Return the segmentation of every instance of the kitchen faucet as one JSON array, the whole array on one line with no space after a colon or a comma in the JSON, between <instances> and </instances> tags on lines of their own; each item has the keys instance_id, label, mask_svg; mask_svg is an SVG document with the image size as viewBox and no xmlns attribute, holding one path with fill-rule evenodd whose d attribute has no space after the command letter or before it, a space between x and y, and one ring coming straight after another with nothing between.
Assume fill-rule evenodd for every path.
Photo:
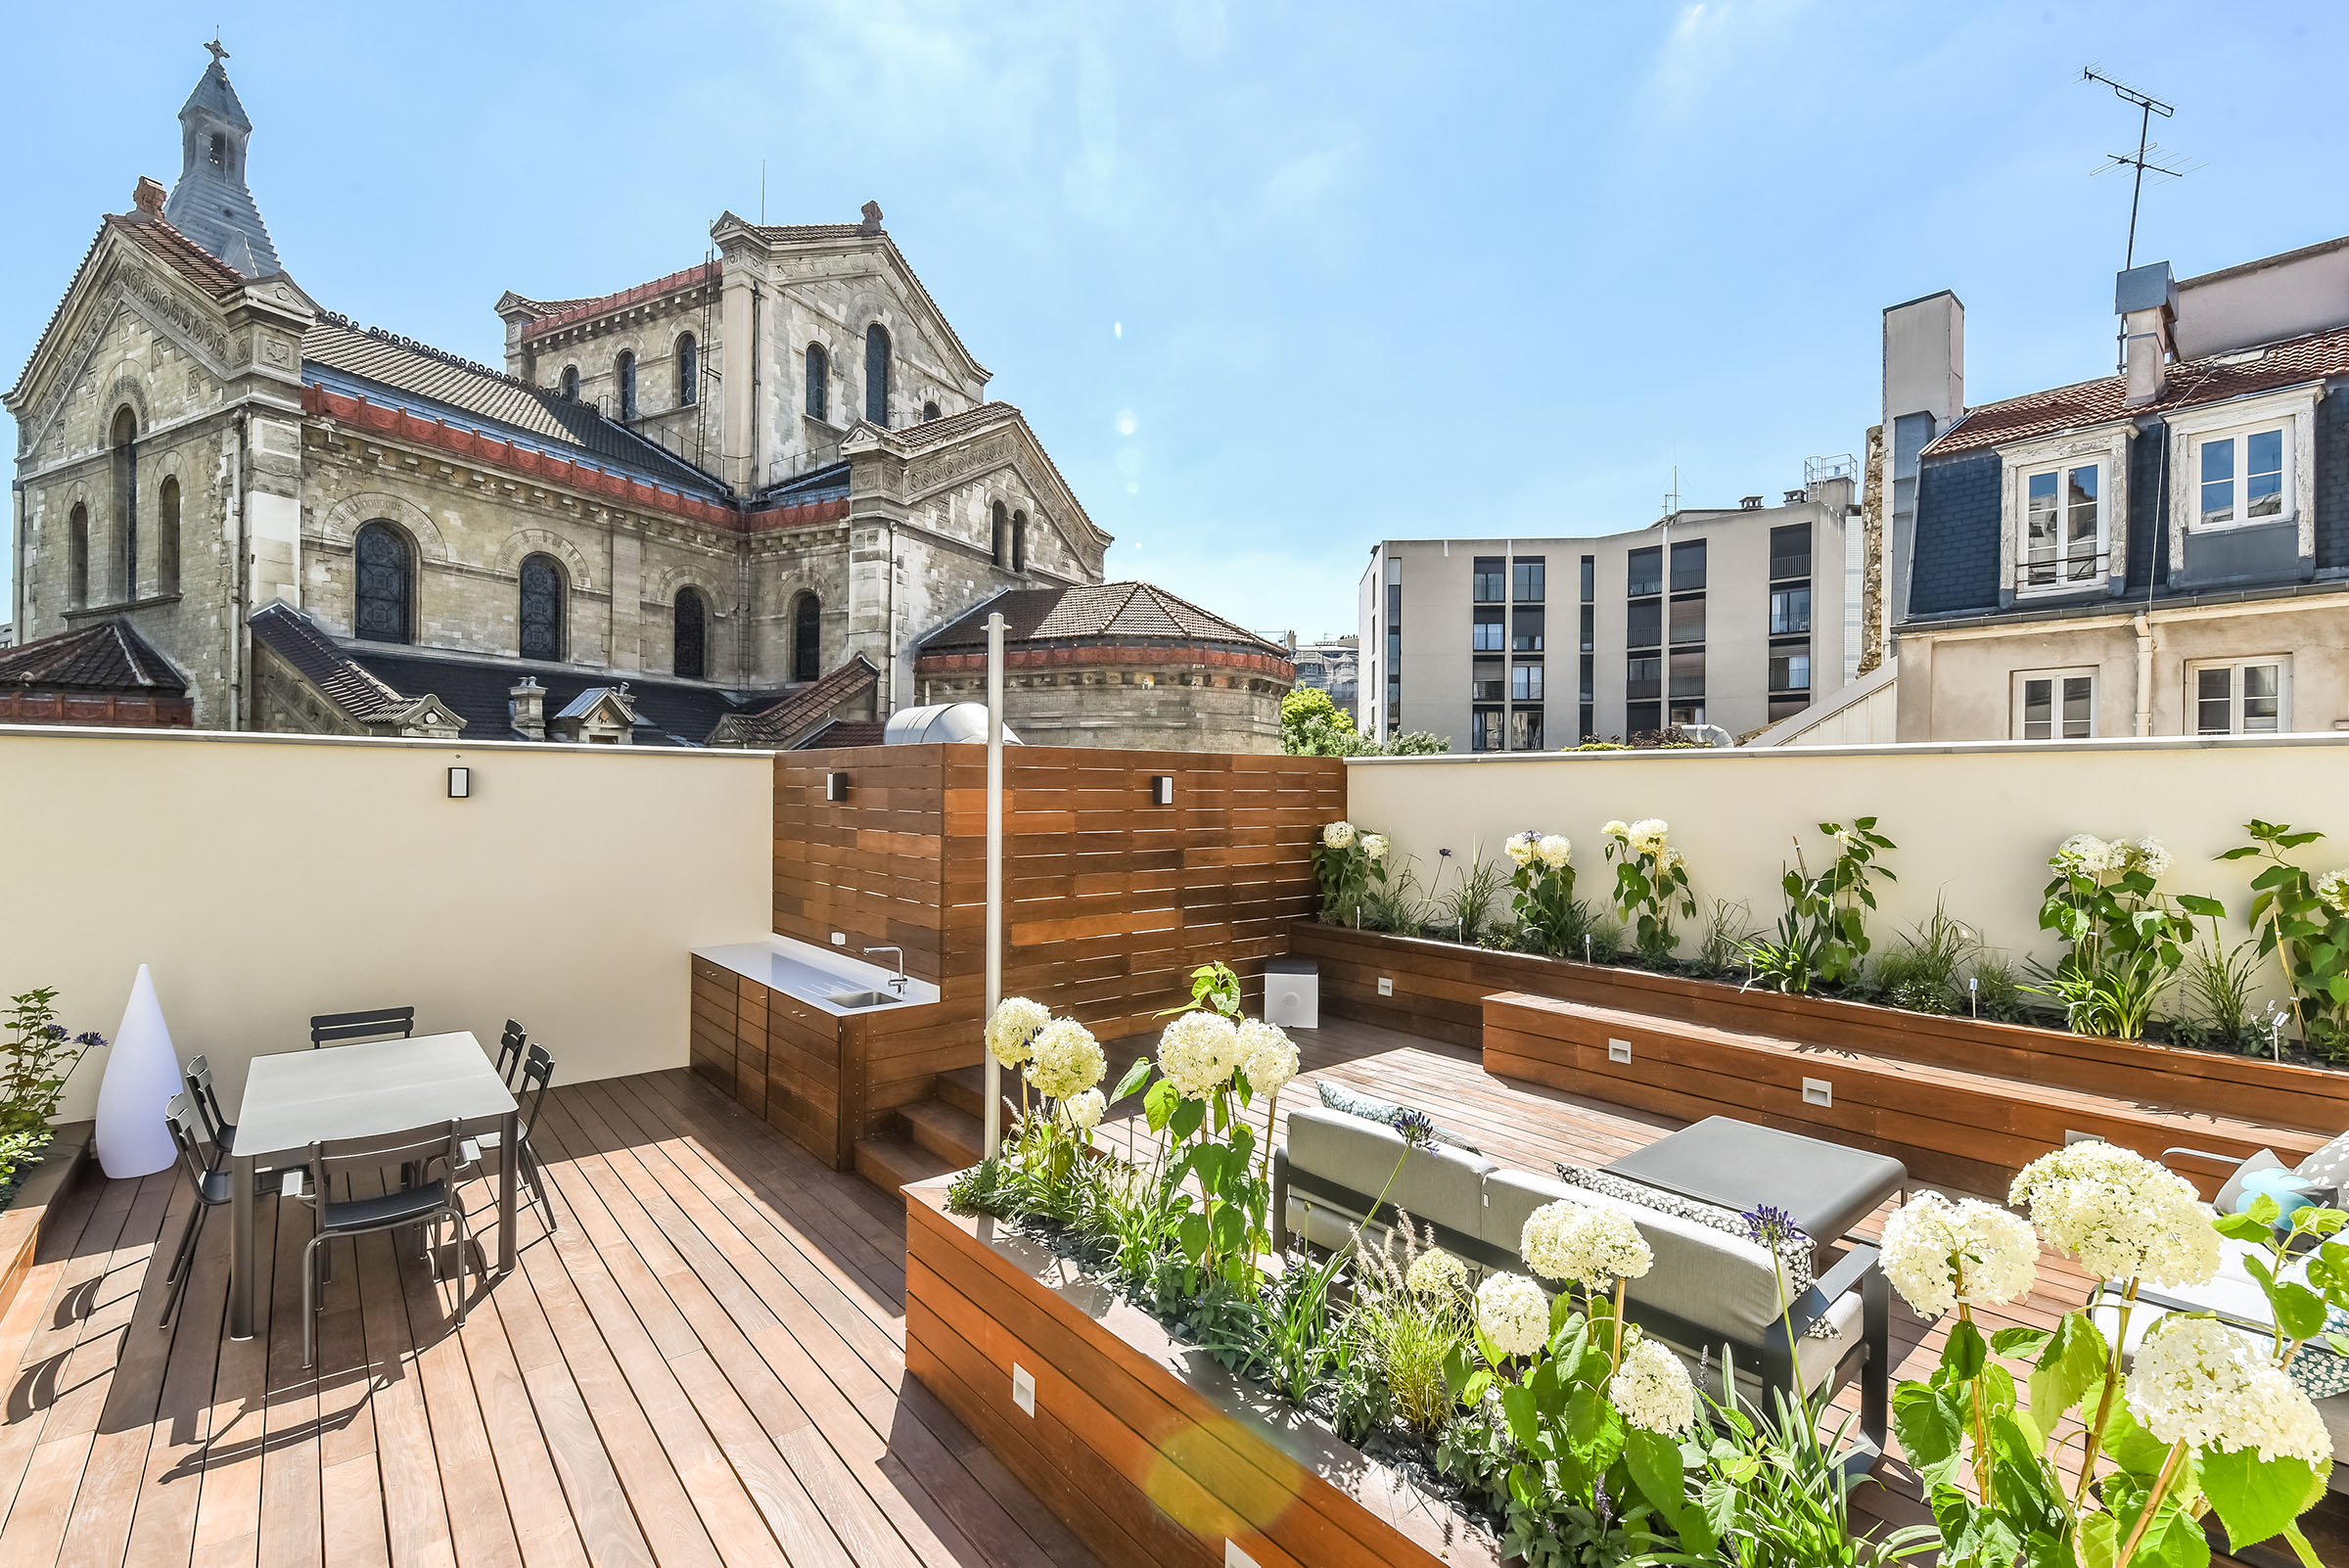
<instances>
[{"instance_id":1,"label":"kitchen faucet","mask_svg":"<svg viewBox=\"0 0 2349 1568\"><path fill-rule=\"evenodd\" d=\"M897 955L897 974L888 984L901 995L906 992L908 978L904 972L903 952L901 946L883 945L863 948L864 955L869 955L882 951L889 951Z\"/></svg>"}]
</instances>

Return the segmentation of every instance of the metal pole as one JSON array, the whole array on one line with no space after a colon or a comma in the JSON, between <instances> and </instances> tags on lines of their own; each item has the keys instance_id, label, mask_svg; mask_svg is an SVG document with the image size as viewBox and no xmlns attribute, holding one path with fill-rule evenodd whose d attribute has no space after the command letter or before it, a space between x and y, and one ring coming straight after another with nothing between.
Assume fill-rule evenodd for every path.
<instances>
[{"instance_id":1,"label":"metal pole","mask_svg":"<svg viewBox=\"0 0 2349 1568\"><path fill-rule=\"evenodd\" d=\"M987 705L988 709L985 958L985 1016L990 1020L1002 997L1003 870L1003 674L1005 620L999 612L987 620L988 647ZM1001 1136L1001 1104L1000 1064L990 1050L985 1060L984 1152L990 1159L998 1154Z\"/></svg>"}]
</instances>

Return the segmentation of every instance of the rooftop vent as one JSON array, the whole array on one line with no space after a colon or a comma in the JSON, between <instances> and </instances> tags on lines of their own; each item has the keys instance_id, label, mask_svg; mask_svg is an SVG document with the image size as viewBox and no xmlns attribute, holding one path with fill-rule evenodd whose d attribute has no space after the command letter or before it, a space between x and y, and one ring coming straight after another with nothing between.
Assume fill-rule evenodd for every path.
<instances>
[{"instance_id":1,"label":"rooftop vent","mask_svg":"<svg viewBox=\"0 0 2349 1568\"><path fill-rule=\"evenodd\" d=\"M1739 503L1740 509L1749 510L1760 510L1763 505L1763 496L1755 494L1741 497Z\"/></svg>"},{"instance_id":2,"label":"rooftop vent","mask_svg":"<svg viewBox=\"0 0 2349 1568\"><path fill-rule=\"evenodd\" d=\"M988 712L984 703L964 702L948 704L936 704L902 710L890 717L885 730L885 745L985 743ZM1003 737L1006 744L1021 744L1006 723Z\"/></svg>"},{"instance_id":3,"label":"rooftop vent","mask_svg":"<svg viewBox=\"0 0 2349 1568\"><path fill-rule=\"evenodd\" d=\"M1789 488L1783 492L1783 500L1782 504L1789 505L1801 504L1808 499L1806 488Z\"/></svg>"}]
</instances>

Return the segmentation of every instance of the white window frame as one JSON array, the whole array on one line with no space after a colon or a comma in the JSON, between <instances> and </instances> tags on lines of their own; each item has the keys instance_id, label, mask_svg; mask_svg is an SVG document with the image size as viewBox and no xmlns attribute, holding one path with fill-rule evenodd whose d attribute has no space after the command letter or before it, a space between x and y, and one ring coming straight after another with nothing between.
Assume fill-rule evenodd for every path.
<instances>
[{"instance_id":1,"label":"white window frame","mask_svg":"<svg viewBox=\"0 0 2349 1568\"><path fill-rule=\"evenodd\" d=\"M2277 735L2292 732L2292 658L2287 652L2240 657L2190 661L2186 664L2184 734ZM2266 666L2277 669L2277 723L2274 729L2245 730L2243 714L2244 694L2243 670ZM2225 731L2204 731L2201 726L2200 674L2211 669L2233 671L2230 687L2230 727Z\"/></svg>"},{"instance_id":2,"label":"white window frame","mask_svg":"<svg viewBox=\"0 0 2349 1568\"><path fill-rule=\"evenodd\" d=\"M2129 448L2132 427L2121 425L1999 447L2002 464L2002 590L2018 599L2103 593L2124 574L2127 546ZM2027 581L2029 483L2033 476L2092 466L2097 471L2097 531L2095 556L2103 569L2083 579L2059 571L2053 582L2034 584ZM2057 562L2069 560L2068 550Z\"/></svg>"},{"instance_id":3,"label":"white window frame","mask_svg":"<svg viewBox=\"0 0 2349 1568\"><path fill-rule=\"evenodd\" d=\"M2098 706L2101 694L2100 668L2090 666L2013 671L2010 684L2010 739L2040 743L2097 738L2098 730ZM2087 736L2068 736L2061 733L2063 696L2060 682L2081 676L2089 679L2089 726ZM2026 733L2026 683L2039 680L2050 681L2050 734L2038 738Z\"/></svg>"},{"instance_id":4,"label":"white window frame","mask_svg":"<svg viewBox=\"0 0 2349 1568\"><path fill-rule=\"evenodd\" d=\"M2277 525L2292 521L2295 513L2292 503L2293 453L2291 425L2288 421L2279 424L2265 423L2196 436L2188 444L2187 458L2193 470L2195 495L2189 527L2198 530L2213 531L2259 524ZM2278 435L2280 451L2280 484L2276 511L2256 518L2246 514L2251 438L2264 434ZM2208 515L2203 496L2205 452L2218 443L2232 446L2229 514L2215 521Z\"/></svg>"},{"instance_id":5,"label":"white window frame","mask_svg":"<svg viewBox=\"0 0 2349 1568\"><path fill-rule=\"evenodd\" d=\"M2172 445L2168 504L2168 527L2172 567L2183 561L2186 536L2190 532L2213 532L2249 527L2293 527L2298 556L2308 560L2315 554L2315 452L2316 411L2322 385L2310 385L2176 413L2166 420ZM2254 519L2241 517L2244 448L2237 447L2234 516L2227 522L2205 526L2201 521L2201 447L2206 440L2234 439L2279 428L2282 429L2283 507L2279 515Z\"/></svg>"}]
</instances>

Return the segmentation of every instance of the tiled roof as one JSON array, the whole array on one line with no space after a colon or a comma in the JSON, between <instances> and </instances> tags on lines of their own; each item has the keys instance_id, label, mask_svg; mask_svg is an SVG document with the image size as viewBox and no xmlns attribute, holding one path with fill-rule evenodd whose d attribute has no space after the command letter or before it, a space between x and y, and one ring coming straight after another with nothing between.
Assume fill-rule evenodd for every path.
<instances>
[{"instance_id":1,"label":"tiled roof","mask_svg":"<svg viewBox=\"0 0 2349 1568\"><path fill-rule=\"evenodd\" d=\"M885 743L887 725L885 721L867 720L834 719L790 748L794 750L809 750L823 748L881 745Z\"/></svg>"},{"instance_id":2,"label":"tiled roof","mask_svg":"<svg viewBox=\"0 0 2349 1568\"><path fill-rule=\"evenodd\" d=\"M999 611L1006 619L1006 643L1139 638L1223 643L1286 657L1284 649L1156 585L1133 580L1071 587L1011 590L986 602L921 642L921 652L931 654L985 649L987 617Z\"/></svg>"},{"instance_id":3,"label":"tiled roof","mask_svg":"<svg viewBox=\"0 0 2349 1568\"><path fill-rule=\"evenodd\" d=\"M2209 403L2349 373L2349 327L2280 341L2258 348L2234 350L2178 362L2167 367L2165 395L2151 403L2131 409L2125 402L2126 377L2115 375L1974 407L1924 448L1924 455L1947 455L2168 410Z\"/></svg>"},{"instance_id":4,"label":"tiled roof","mask_svg":"<svg viewBox=\"0 0 2349 1568\"><path fill-rule=\"evenodd\" d=\"M243 288L247 278L164 218L136 214L108 216L104 222L173 267L194 284L220 300L230 298Z\"/></svg>"},{"instance_id":5,"label":"tiled roof","mask_svg":"<svg viewBox=\"0 0 2349 1568\"><path fill-rule=\"evenodd\" d=\"M841 704L877 689L879 670L860 654L852 654L845 664L765 708L743 714L731 727L730 740L752 748L788 746Z\"/></svg>"},{"instance_id":6,"label":"tiled roof","mask_svg":"<svg viewBox=\"0 0 2349 1568\"><path fill-rule=\"evenodd\" d=\"M523 301L539 318L524 330L524 339L536 338L582 320L717 279L720 271L718 262L707 261L661 278L599 297L564 301Z\"/></svg>"},{"instance_id":7,"label":"tiled roof","mask_svg":"<svg viewBox=\"0 0 2349 1568\"><path fill-rule=\"evenodd\" d=\"M410 700L353 660L307 617L284 603L272 603L254 614L249 623L255 637L294 668L354 720L365 723L406 707Z\"/></svg>"},{"instance_id":8,"label":"tiled roof","mask_svg":"<svg viewBox=\"0 0 2349 1568\"><path fill-rule=\"evenodd\" d=\"M0 651L0 686L115 692L142 691L159 695L185 696L187 680L124 620L118 617Z\"/></svg>"},{"instance_id":9,"label":"tiled roof","mask_svg":"<svg viewBox=\"0 0 2349 1568\"><path fill-rule=\"evenodd\" d=\"M886 232L877 230L870 236L858 223L833 223L827 224L778 225L751 225L753 231L762 239L771 243L785 243L805 241L821 241L882 236Z\"/></svg>"},{"instance_id":10,"label":"tiled roof","mask_svg":"<svg viewBox=\"0 0 2349 1568\"><path fill-rule=\"evenodd\" d=\"M1014 405L1001 401L989 401L957 414L917 422L888 431L889 438L909 450L920 450L959 438L1006 416L1019 417L1021 411Z\"/></svg>"}]
</instances>

